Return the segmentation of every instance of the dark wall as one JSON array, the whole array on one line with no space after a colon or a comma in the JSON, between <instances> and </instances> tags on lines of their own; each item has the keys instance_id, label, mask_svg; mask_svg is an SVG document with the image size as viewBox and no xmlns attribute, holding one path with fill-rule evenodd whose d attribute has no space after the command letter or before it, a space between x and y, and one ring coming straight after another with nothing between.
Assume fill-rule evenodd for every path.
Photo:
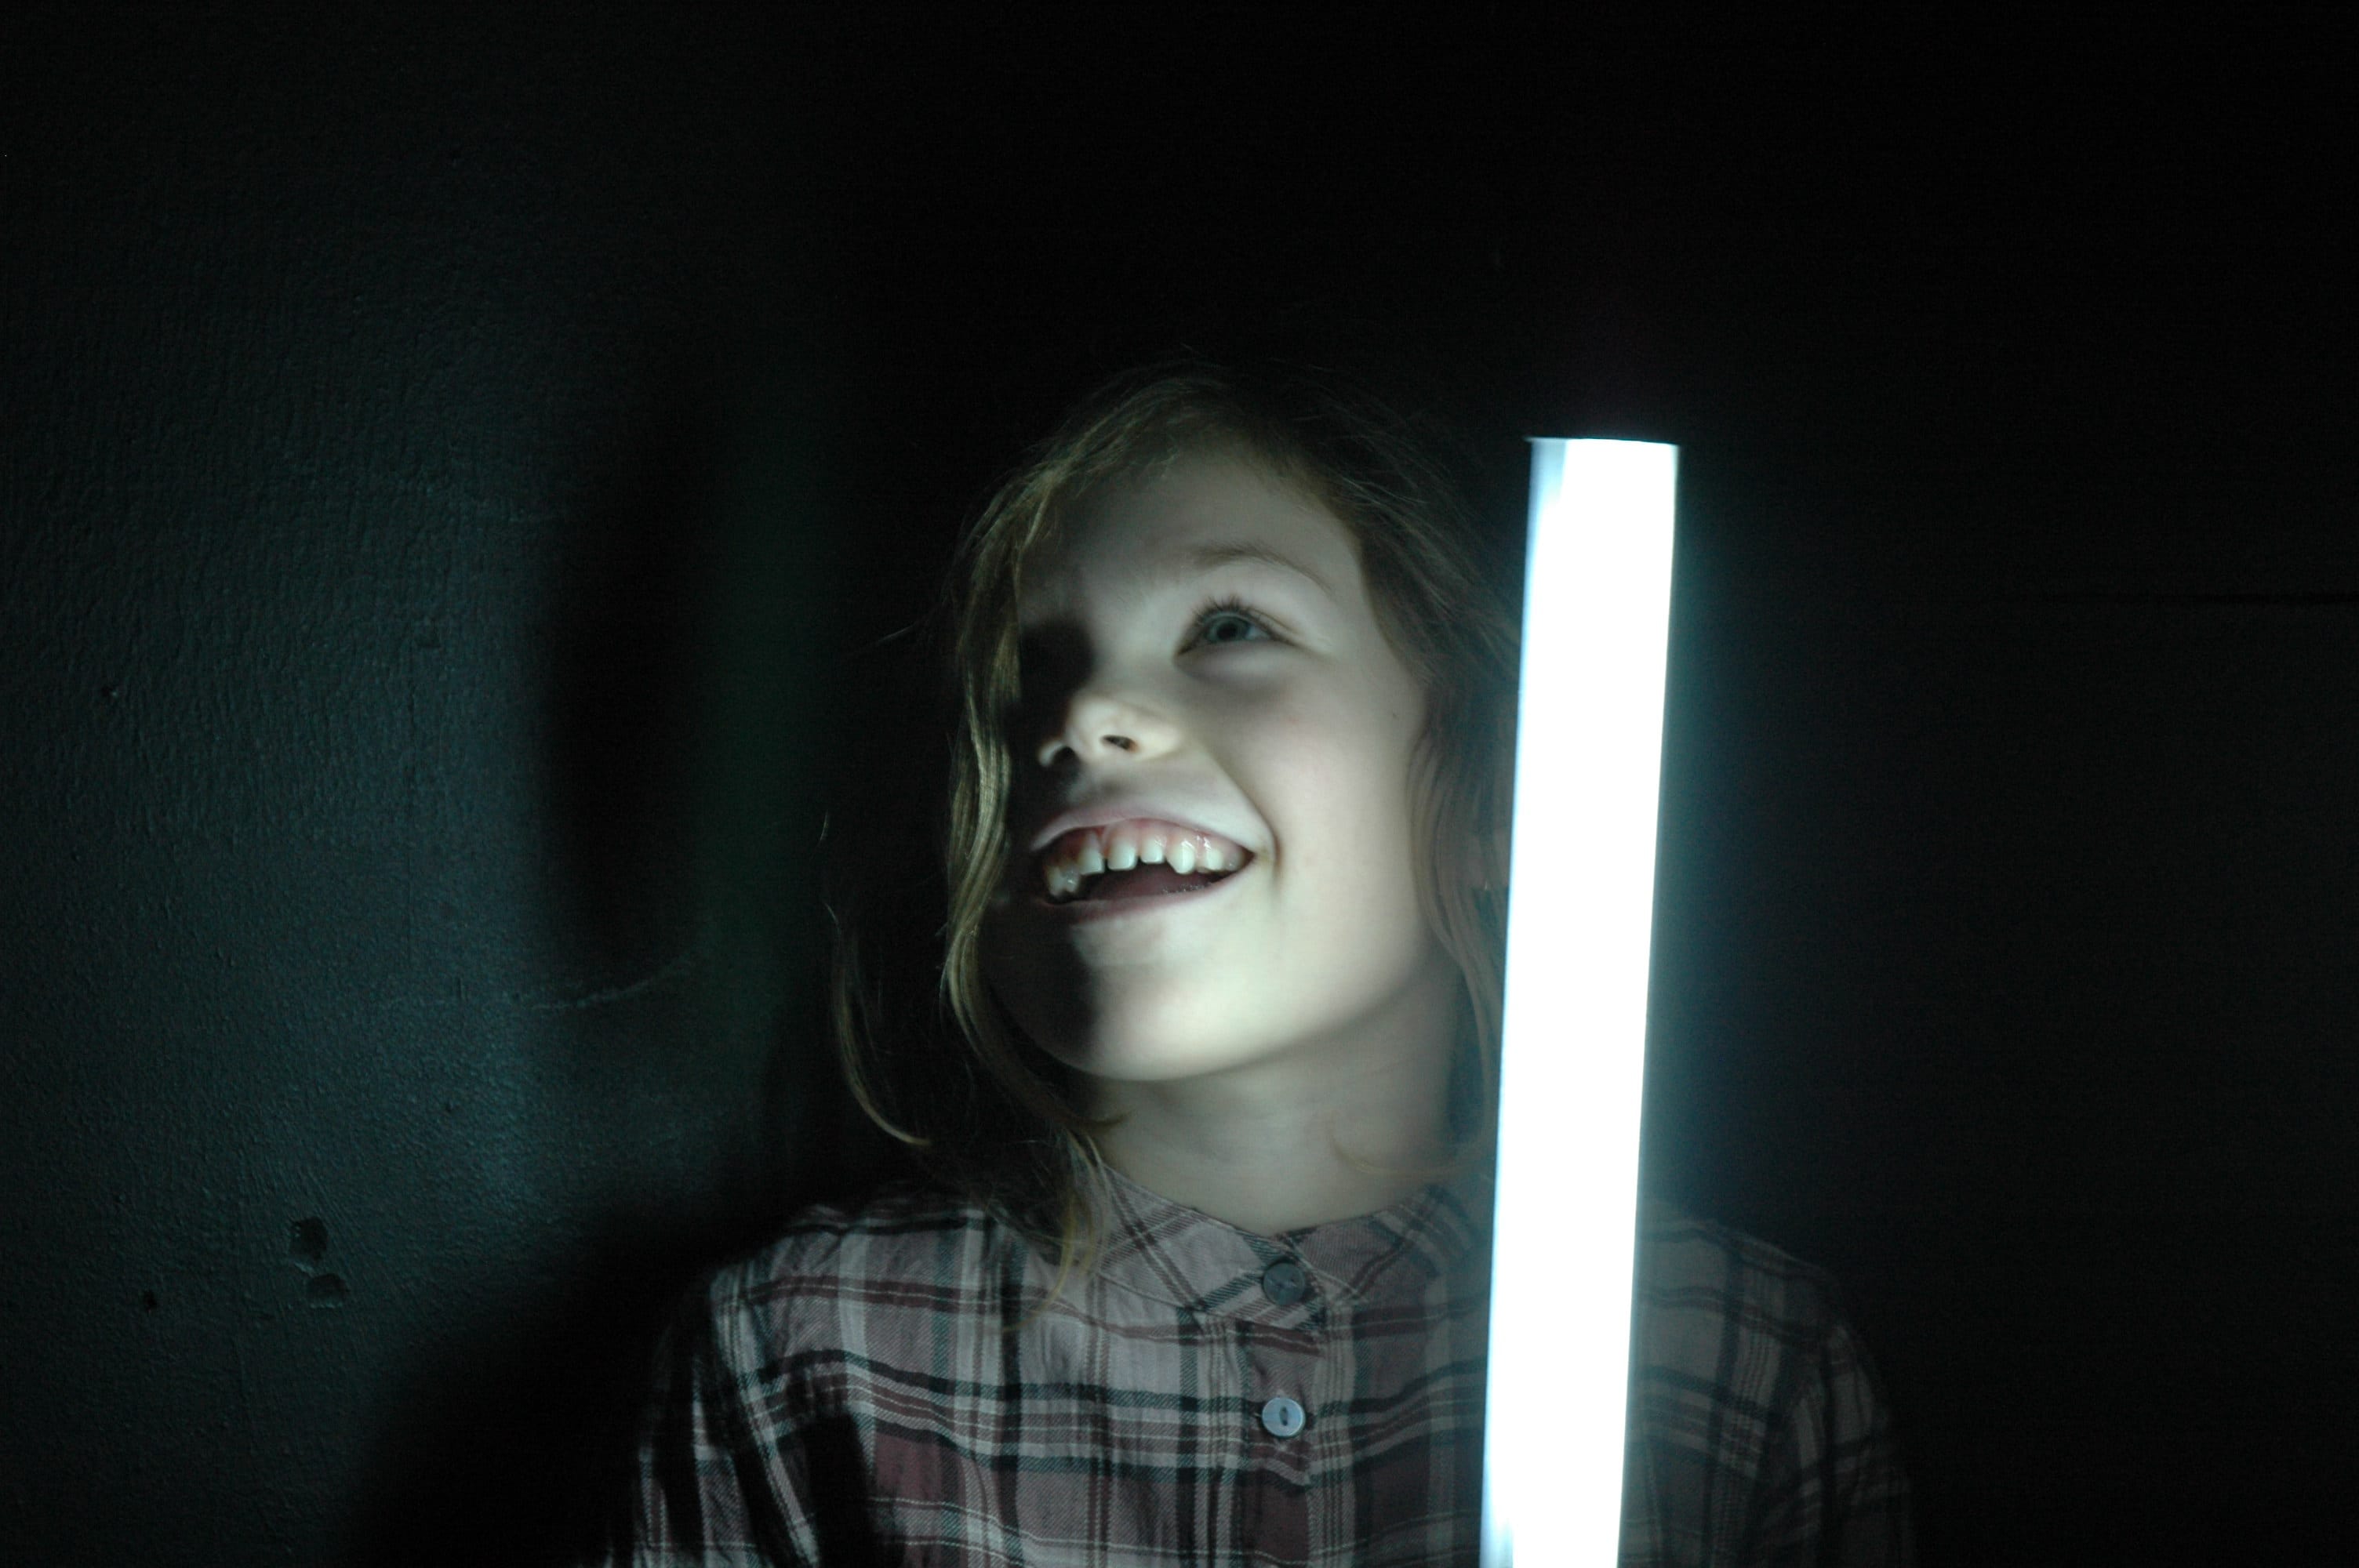
<instances>
[{"instance_id":1,"label":"dark wall","mask_svg":"<svg viewBox=\"0 0 2359 1568\"><path fill-rule=\"evenodd\" d=\"M802 910L816 817L805 719L830 598L814 390L823 360L790 189L794 85L719 37L497 22L362 27L194 11L18 27L8 58L5 499L0 499L0 1344L5 1346L0 1559L24 1563L526 1560L578 1527L606 1364L681 1271L759 1221L789 1166L806 1054L774 1048L809 986Z\"/></svg>"},{"instance_id":2,"label":"dark wall","mask_svg":"<svg viewBox=\"0 0 2359 1568\"><path fill-rule=\"evenodd\" d=\"M1466 427L1485 501L1512 532L1524 433L1638 434L1684 447L1647 1180L1842 1271L1904 1421L1929 1563L2348 1559L2358 1239L2358 640L2347 92L2298 29L1821 39L1663 6L1560 40L1504 12L1367 46L1267 21L899 27L751 11L589 21L261 25L221 8L110 23L36 9L9 24L0 369L0 1556L16 1563L536 1560L571 1539L650 1310L680 1279L857 1164L813 1030L812 849L823 805L898 799L882 767L915 711L895 660L958 517L1081 382L1142 352L1265 348L1364 368Z\"/></svg>"}]
</instances>

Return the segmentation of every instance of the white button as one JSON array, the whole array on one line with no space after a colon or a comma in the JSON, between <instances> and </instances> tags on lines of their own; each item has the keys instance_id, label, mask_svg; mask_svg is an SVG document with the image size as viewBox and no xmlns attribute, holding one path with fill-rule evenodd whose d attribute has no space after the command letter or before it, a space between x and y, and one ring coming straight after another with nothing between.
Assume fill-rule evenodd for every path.
<instances>
[{"instance_id":1,"label":"white button","mask_svg":"<svg viewBox=\"0 0 2359 1568\"><path fill-rule=\"evenodd\" d=\"M1301 1430L1305 1422L1305 1415L1302 1406L1291 1398L1280 1396L1269 1400L1261 1410L1261 1421L1266 1431L1279 1438L1292 1437Z\"/></svg>"}]
</instances>

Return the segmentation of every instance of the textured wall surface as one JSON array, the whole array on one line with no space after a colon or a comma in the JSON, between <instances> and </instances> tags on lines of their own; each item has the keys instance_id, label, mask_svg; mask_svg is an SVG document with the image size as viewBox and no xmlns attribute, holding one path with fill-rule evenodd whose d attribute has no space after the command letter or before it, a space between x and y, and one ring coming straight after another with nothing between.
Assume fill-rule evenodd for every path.
<instances>
[{"instance_id":1,"label":"textured wall surface","mask_svg":"<svg viewBox=\"0 0 2359 1568\"><path fill-rule=\"evenodd\" d=\"M796 1103L775 1024L803 988L800 943L779 923L807 872L809 772L795 734L824 602L813 431L794 407L808 350L777 304L793 238L768 149L706 161L714 113L777 130L652 36L585 40L534 28L275 30L196 14L34 32L10 63L5 532L0 532L0 935L6 1137L0 1140L0 1343L5 1346L0 1553L12 1563L321 1562L348 1548L400 1561L446 1560L480 1515L487 1558L576 1527L603 1365L690 1248L758 1207Z\"/></svg>"},{"instance_id":2,"label":"textured wall surface","mask_svg":"<svg viewBox=\"0 0 2359 1568\"><path fill-rule=\"evenodd\" d=\"M855 1162L812 1030L812 849L821 801L919 820L884 760L929 744L893 667L955 520L1084 378L1175 343L1382 358L1470 428L1512 528L1525 432L1633 434L1684 443L1646 1179L1840 1271L1891 1385L1919 1483L1927 1563L2351 1561L2359 1231L2359 491L2347 82L2293 33L2169 27L1806 40L1777 18L1667 6L1552 41L1495 12L1354 49L1322 27L1156 14L903 25L793 7L262 22L229 5L129 16L18 6L0 53L0 1562L228 1564L552 1560L583 1525L605 1417L624 1405L648 1313L679 1281Z\"/></svg>"}]
</instances>

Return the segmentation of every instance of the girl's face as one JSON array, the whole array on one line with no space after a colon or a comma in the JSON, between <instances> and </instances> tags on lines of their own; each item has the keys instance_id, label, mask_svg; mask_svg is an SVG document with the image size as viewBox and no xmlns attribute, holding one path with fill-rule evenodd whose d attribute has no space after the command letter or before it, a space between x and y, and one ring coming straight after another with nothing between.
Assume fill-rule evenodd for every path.
<instances>
[{"instance_id":1,"label":"girl's face","mask_svg":"<svg viewBox=\"0 0 2359 1568\"><path fill-rule=\"evenodd\" d=\"M1155 475L1114 486L1074 517L1059 547L1027 565L1019 610L1024 703L1013 734L1012 872L984 927L985 974L1029 1038L1068 1065L1100 1081L1144 1084L1242 1075L1279 1061L1334 1069L1448 1047L1462 981L1418 910L1409 772L1424 716L1423 694L1378 627L1352 538L1332 514L1249 458L1219 449L1186 456Z\"/></svg>"}]
</instances>

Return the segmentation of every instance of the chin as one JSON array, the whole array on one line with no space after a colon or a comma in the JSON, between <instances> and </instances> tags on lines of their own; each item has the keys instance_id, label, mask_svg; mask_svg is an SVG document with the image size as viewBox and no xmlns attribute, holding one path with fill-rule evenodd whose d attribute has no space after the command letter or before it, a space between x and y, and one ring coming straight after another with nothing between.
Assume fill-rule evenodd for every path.
<instances>
[{"instance_id":1,"label":"chin","mask_svg":"<svg viewBox=\"0 0 2359 1568\"><path fill-rule=\"evenodd\" d=\"M1283 1042L1242 1036L1234 1031L1206 1032L1192 1030L1183 1033L1140 1031L1093 1037L1051 1053L1078 1073L1103 1081L1138 1084L1169 1083L1211 1076L1267 1060L1283 1053Z\"/></svg>"}]
</instances>

